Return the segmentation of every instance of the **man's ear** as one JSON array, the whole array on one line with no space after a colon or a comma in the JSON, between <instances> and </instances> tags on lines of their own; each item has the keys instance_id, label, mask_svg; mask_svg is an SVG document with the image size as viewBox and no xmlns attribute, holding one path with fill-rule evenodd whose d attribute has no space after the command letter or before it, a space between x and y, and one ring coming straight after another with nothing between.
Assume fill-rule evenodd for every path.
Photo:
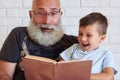
<instances>
[{"instance_id":1,"label":"man's ear","mask_svg":"<svg viewBox=\"0 0 120 80\"><path fill-rule=\"evenodd\" d=\"M32 17L32 11L29 11L30 20Z\"/></svg>"},{"instance_id":2,"label":"man's ear","mask_svg":"<svg viewBox=\"0 0 120 80\"><path fill-rule=\"evenodd\" d=\"M63 11L61 11L61 16L63 13Z\"/></svg>"}]
</instances>

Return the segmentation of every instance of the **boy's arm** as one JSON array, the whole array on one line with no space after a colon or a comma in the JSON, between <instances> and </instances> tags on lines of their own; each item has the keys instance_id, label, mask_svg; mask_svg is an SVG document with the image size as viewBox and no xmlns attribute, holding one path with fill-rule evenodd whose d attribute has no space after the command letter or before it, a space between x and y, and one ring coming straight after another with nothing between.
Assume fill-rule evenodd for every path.
<instances>
[{"instance_id":1,"label":"boy's arm","mask_svg":"<svg viewBox=\"0 0 120 80\"><path fill-rule=\"evenodd\" d=\"M15 71L16 63L9 63L11 62L1 61L0 59L0 80L12 80L13 76Z\"/></svg>"},{"instance_id":2,"label":"boy's arm","mask_svg":"<svg viewBox=\"0 0 120 80\"><path fill-rule=\"evenodd\" d=\"M90 80L114 80L114 72L113 68L112 68L108 67L110 68L106 68L102 71L104 72L99 73L91 74L91 76Z\"/></svg>"}]
</instances>

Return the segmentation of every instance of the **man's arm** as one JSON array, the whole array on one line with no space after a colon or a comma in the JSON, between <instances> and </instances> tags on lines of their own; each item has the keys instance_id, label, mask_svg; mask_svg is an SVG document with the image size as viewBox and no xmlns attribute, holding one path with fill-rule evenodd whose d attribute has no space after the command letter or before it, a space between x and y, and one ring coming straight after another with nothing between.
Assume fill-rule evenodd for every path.
<instances>
[{"instance_id":1,"label":"man's arm","mask_svg":"<svg viewBox=\"0 0 120 80\"><path fill-rule=\"evenodd\" d=\"M90 80L114 80L114 72L113 68L105 68L102 73L100 73L92 74Z\"/></svg>"},{"instance_id":2,"label":"man's arm","mask_svg":"<svg viewBox=\"0 0 120 80\"><path fill-rule=\"evenodd\" d=\"M1 61L0 59L0 80L12 80L13 79L14 71L15 73L16 63L12 63L4 61Z\"/></svg>"}]
</instances>

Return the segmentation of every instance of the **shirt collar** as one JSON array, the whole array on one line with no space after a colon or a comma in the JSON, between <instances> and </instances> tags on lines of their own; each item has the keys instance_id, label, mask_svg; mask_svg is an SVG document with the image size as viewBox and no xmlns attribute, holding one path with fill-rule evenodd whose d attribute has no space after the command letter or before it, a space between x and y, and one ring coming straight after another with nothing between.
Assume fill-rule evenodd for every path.
<instances>
[{"instance_id":1,"label":"shirt collar","mask_svg":"<svg viewBox=\"0 0 120 80\"><path fill-rule=\"evenodd\" d=\"M96 52L101 49L99 48L96 49L91 51L84 51L80 50L81 54L85 54L85 55Z\"/></svg>"}]
</instances>

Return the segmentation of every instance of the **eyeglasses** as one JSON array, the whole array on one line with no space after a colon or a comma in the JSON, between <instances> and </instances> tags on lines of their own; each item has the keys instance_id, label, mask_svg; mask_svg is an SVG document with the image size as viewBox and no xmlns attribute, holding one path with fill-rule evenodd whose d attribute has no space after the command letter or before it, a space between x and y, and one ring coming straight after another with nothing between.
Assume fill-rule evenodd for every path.
<instances>
[{"instance_id":1,"label":"eyeglasses","mask_svg":"<svg viewBox=\"0 0 120 80\"><path fill-rule=\"evenodd\" d=\"M61 11L62 10L57 10L47 13L43 11L33 11L33 14L38 17L43 17L48 15L49 16L54 17L58 15Z\"/></svg>"}]
</instances>

